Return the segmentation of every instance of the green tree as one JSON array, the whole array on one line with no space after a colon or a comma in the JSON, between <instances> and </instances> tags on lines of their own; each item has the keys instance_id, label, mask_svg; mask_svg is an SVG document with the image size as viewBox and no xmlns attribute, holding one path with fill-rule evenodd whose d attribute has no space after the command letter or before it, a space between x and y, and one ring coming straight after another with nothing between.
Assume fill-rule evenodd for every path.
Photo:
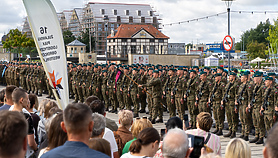
<instances>
[{"instance_id":1,"label":"green tree","mask_svg":"<svg viewBox=\"0 0 278 158\"><path fill-rule=\"evenodd\" d=\"M82 36L78 37L78 39L79 41L85 44L86 44L86 52L90 52L90 43L89 45L90 41L89 34L89 29L85 29L87 30L84 32L82 30L81 35ZM95 48L95 39L91 33L91 44L92 52Z\"/></svg>"},{"instance_id":2,"label":"green tree","mask_svg":"<svg viewBox=\"0 0 278 158\"><path fill-rule=\"evenodd\" d=\"M27 37L26 34L27 33L23 34L17 29L11 29L7 35L7 37L6 41L3 42L3 47L7 49L11 52L21 53L23 47L24 48L28 48L35 47L35 44L33 39Z\"/></svg>"},{"instance_id":3,"label":"green tree","mask_svg":"<svg viewBox=\"0 0 278 158\"><path fill-rule=\"evenodd\" d=\"M67 30L65 31L63 31L63 35L64 43L65 46L70 43L76 39L72 33L71 31Z\"/></svg>"},{"instance_id":4,"label":"green tree","mask_svg":"<svg viewBox=\"0 0 278 158\"><path fill-rule=\"evenodd\" d=\"M256 41L254 42L252 42L247 45L247 48L248 56L250 59L254 59L258 57L262 58L266 58L266 54L265 53L266 49L266 45L263 43L259 43Z\"/></svg>"},{"instance_id":5,"label":"green tree","mask_svg":"<svg viewBox=\"0 0 278 158\"><path fill-rule=\"evenodd\" d=\"M271 25L269 19L267 19L266 22L260 22L255 29L251 28L251 29L244 32L241 36L241 41L236 44L235 49L238 50L243 50L243 47L241 46L244 46L244 50L246 50L248 45L254 41L257 41L259 43L269 43L269 40L267 38L269 35L269 29Z\"/></svg>"},{"instance_id":6,"label":"green tree","mask_svg":"<svg viewBox=\"0 0 278 158\"><path fill-rule=\"evenodd\" d=\"M272 50L271 53L272 53L272 51L276 54L277 54L278 40L278 17L277 20L274 20L274 25L271 25L269 31L269 37L268 35L267 39L269 42L269 44Z\"/></svg>"}]
</instances>

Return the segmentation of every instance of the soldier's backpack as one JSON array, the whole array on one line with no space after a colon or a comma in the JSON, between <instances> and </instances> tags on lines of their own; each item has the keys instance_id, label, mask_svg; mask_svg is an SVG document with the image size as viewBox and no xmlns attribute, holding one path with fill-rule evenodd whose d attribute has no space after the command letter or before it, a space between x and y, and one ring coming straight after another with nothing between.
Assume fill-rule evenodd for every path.
<instances>
[{"instance_id":1,"label":"soldier's backpack","mask_svg":"<svg viewBox=\"0 0 278 158\"><path fill-rule=\"evenodd\" d=\"M122 151L124 147L125 144L123 144L122 139L118 133L116 132L118 131L113 131L114 136L118 147L118 151L119 157L122 155Z\"/></svg>"}]
</instances>

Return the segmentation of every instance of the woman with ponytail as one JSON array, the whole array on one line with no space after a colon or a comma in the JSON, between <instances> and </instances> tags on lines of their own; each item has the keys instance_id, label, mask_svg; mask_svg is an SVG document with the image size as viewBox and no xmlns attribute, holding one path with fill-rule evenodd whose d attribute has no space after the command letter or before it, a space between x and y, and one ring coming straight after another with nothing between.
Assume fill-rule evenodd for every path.
<instances>
[{"instance_id":1,"label":"woman with ponytail","mask_svg":"<svg viewBox=\"0 0 278 158\"><path fill-rule=\"evenodd\" d=\"M121 156L121 158L146 158L153 157L157 151L159 146L160 138L158 131L154 128L144 128L139 134L136 140L132 142L132 143L129 149L129 152Z\"/></svg>"}]
</instances>

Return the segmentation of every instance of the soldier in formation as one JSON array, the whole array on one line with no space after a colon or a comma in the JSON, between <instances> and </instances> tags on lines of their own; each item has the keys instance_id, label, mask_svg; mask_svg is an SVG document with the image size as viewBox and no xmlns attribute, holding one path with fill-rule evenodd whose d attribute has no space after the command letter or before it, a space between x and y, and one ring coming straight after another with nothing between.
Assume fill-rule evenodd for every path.
<instances>
[{"instance_id":1,"label":"soldier in formation","mask_svg":"<svg viewBox=\"0 0 278 158\"><path fill-rule=\"evenodd\" d=\"M167 65L167 66L147 64L149 65L136 64L128 65L111 63L110 65L90 63L82 64L69 63L67 68L69 85L69 93L74 102L83 102L88 96L95 95L104 101L107 111L115 113L119 110L124 109L133 110L134 117L138 117L140 113L146 113L150 115L149 119L154 123L163 122L163 111L168 110L171 117L178 115L182 120L187 108L190 118L190 128L196 128L196 116L201 112L206 112L213 113L216 128L213 132L220 136L223 132L225 117L225 113L228 124L228 133L223 136L226 137L235 138L239 123L240 121L242 128L240 138L248 141L252 124L255 128L255 138L249 141L251 143L262 144L269 130L277 120L278 111L277 102L277 93L278 85L275 80L276 73L269 73L267 77L264 77L262 72L257 71L252 74L248 71L239 73L237 69L233 68L229 74L222 66L215 69L208 67L200 68L196 66L192 67ZM0 81L2 85L16 85L26 89L28 93L34 93L40 96L44 93L49 95L46 97L55 99L53 93L54 92L41 63L8 62L0 62Z\"/></svg>"}]
</instances>

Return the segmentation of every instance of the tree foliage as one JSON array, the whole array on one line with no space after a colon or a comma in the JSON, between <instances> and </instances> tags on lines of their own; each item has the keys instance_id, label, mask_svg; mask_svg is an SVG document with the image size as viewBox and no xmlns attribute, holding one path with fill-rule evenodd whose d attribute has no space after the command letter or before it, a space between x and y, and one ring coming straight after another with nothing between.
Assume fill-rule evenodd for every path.
<instances>
[{"instance_id":1,"label":"tree foliage","mask_svg":"<svg viewBox=\"0 0 278 158\"><path fill-rule=\"evenodd\" d=\"M255 29L251 28L251 29L244 32L241 36L241 41L236 44L236 50L242 50L242 45L244 45L244 50L246 50L249 44L252 43L254 42L252 41L257 41L259 43L264 43L266 44L270 41L266 38L269 36L269 32L271 25L269 19L267 19L266 22L260 22L260 25L259 23Z\"/></svg>"},{"instance_id":2,"label":"tree foliage","mask_svg":"<svg viewBox=\"0 0 278 158\"><path fill-rule=\"evenodd\" d=\"M63 31L63 35L64 43L65 46L70 43L76 39L71 31L67 30L65 31Z\"/></svg>"},{"instance_id":3,"label":"tree foliage","mask_svg":"<svg viewBox=\"0 0 278 158\"><path fill-rule=\"evenodd\" d=\"M25 34L23 34L17 29L11 29L7 35L7 39L3 42L3 48L5 48L11 51L12 50L16 50L18 54L19 53L20 53L22 48L29 48L35 47L35 44L33 39L26 36L26 32Z\"/></svg>"},{"instance_id":4,"label":"tree foliage","mask_svg":"<svg viewBox=\"0 0 278 158\"><path fill-rule=\"evenodd\" d=\"M277 54L278 40L278 17L277 20L274 20L274 25L271 25L269 31L269 37L268 35L267 39L269 42L269 44L272 50L275 54Z\"/></svg>"},{"instance_id":5,"label":"tree foliage","mask_svg":"<svg viewBox=\"0 0 278 158\"><path fill-rule=\"evenodd\" d=\"M86 44L86 52L90 52L90 43L89 45L90 41L89 34L89 29L86 29L85 33L84 31L81 32L81 36L79 37L78 38L79 41L85 44ZM91 33L91 44L92 52L95 48L95 39Z\"/></svg>"},{"instance_id":6,"label":"tree foliage","mask_svg":"<svg viewBox=\"0 0 278 158\"><path fill-rule=\"evenodd\" d=\"M251 59L254 59L258 57L262 58L266 58L265 49L266 51L266 45L264 43L260 43L256 41L254 42L250 42L247 46L248 57Z\"/></svg>"}]
</instances>

